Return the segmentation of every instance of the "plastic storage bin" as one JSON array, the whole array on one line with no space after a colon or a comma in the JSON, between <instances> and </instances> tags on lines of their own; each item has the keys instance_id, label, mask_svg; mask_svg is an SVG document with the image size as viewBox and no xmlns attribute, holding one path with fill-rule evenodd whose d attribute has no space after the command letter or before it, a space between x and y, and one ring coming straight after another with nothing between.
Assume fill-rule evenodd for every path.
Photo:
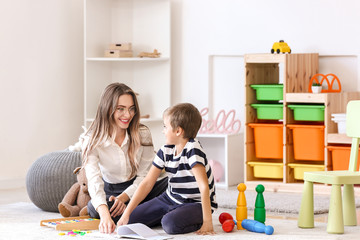
<instances>
[{"instance_id":1,"label":"plastic storage bin","mask_svg":"<svg viewBox=\"0 0 360 240\"><path fill-rule=\"evenodd\" d=\"M290 124L286 126L292 130L293 135L294 157L297 160L324 161L324 125L294 125Z\"/></svg>"},{"instance_id":2,"label":"plastic storage bin","mask_svg":"<svg viewBox=\"0 0 360 240\"><path fill-rule=\"evenodd\" d=\"M298 121L324 121L324 111L325 107L322 105L288 105L288 108L292 109L294 113L294 119Z\"/></svg>"},{"instance_id":3,"label":"plastic storage bin","mask_svg":"<svg viewBox=\"0 0 360 240\"><path fill-rule=\"evenodd\" d=\"M253 168L254 177L259 178L263 178L282 179L283 177L283 164L281 163L276 163L256 162L248 162L247 164Z\"/></svg>"},{"instance_id":4,"label":"plastic storage bin","mask_svg":"<svg viewBox=\"0 0 360 240\"><path fill-rule=\"evenodd\" d=\"M275 124L253 123L249 123L248 126L254 129L255 154L257 158L276 159L283 159L283 124Z\"/></svg>"},{"instance_id":5,"label":"plastic storage bin","mask_svg":"<svg viewBox=\"0 0 360 240\"><path fill-rule=\"evenodd\" d=\"M260 84L258 85L250 85L256 92L256 96L257 100L262 101L276 101L283 100L283 84Z\"/></svg>"},{"instance_id":6,"label":"plastic storage bin","mask_svg":"<svg viewBox=\"0 0 360 240\"><path fill-rule=\"evenodd\" d=\"M325 166L323 165L307 164L289 163L288 166L294 170L294 178L298 180L303 180L304 178L304 172L319 171L323 171L325 170Z\"/></svg>"},{"instance_id":7,"label":"plastic storage bin","mask_svg":"<svg viewBox=\"0 0 360 240\"><path fill-rule=\"evenodd\" d=\"M350 155L351 147L349 146L327 146L327 148L330 152L332 157L332 162L333 170L348 170L349 164ZM359 171L360 159L358 159L357 167L357 171ZM360 149L358 155L360 158Z\"/></svg>"},{"instance_id":8,"label":"plastic storage bin","mask_svg":"<svg viewBox=\"0 0 360 240\"><path fill-rule=\"evenodd\" d=\"M274 120L278 120L283 119L283 104L251 104L251 105L257 112L257 118L259 119Z\"/></svg>"}]
</instances>

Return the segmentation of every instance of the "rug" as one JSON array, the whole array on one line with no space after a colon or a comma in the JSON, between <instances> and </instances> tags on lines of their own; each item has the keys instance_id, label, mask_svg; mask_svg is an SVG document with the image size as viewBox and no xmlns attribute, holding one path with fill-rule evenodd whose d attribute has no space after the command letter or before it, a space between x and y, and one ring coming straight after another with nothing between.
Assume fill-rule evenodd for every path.
<instances>
[{"instance_id":1,"label":"rug","mask_svg":"<svg viewBox=\"0 0 360 240\"><path fill-rule=\"evenodd\" d=\"M315 228L311 229L298 229L296 219L287 217L286 215L279 215L276 217L267 218L266 225L272 225L275 230L273 235L266 235L262 233L255 233L244 230L234 230L229 233L224 233L218 220L219 214L225 211L235 216L235 209L225 209L221 208L214 212L213 217L213 222L216 235L199 236L194 233L178 235L171 235L172 239L183 239L187 240L194 239L211 239L216 240L231 239L247 239L251 240L274 239L285 240L292 239L296 240L305 239L314 239L318 240L327 239L357 239L360 234L360 226L352 227L345 227L345 234L339 235L330 234L326 233L326 223L315 222ZM30 240L67 239L72 239L75 237L65 236L59 236L57 231L52 228L40 226L40 221L46 219L59 218L62 216L58 213L46 212L38 208L34 204L27 202L20 202L18 203L0 205L0 240ZM83 236L75 236L79 239L118 239L111 235L101 234L96 230ZM153 229L163 236L166 233L159 227Z\"/></svg>"},{"instance_id":2,"label":"rug","mask_svg":"<svg viewBox=\"0 0 360 240\"><path fill-rule=\"evenodd\" d=\"M300 209L301 201L301 193L270 192L264 191L263 194L265 202L265 207L266 211L278 213L283 213L298 214ZM228 190L220 189L216 189L216 199L218 203L219 207L232 209L236 208L237 199L239 194L238 190L233 187ZM328 213L328 210L330 202L330 197L327 195L314 195L314 214ZM256 191L246 190L245 193L247 204L248 211L252 211L254 210L257 193ZM360 197L355 200L357 207L360 207Z\"/></svg>"}]
</instances>

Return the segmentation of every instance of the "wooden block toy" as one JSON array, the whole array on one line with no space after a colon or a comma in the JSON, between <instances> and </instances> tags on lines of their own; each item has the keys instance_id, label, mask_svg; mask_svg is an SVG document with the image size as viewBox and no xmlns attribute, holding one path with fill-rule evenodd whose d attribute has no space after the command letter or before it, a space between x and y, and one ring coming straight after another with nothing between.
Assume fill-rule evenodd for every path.
<instances>
[{"instance_id":1,"label":"wooden block toy","mask_svg":"<svg viewBox=\"0 0 360 240\"><path fill-rule=\"evenodd\" d=\"M264 233L268 235L269 235L273 234L274 230L275 229L271 226L270 225L266 226L262 223L255 220L245 219L244 219L241 224L243 228L249 231L254 232L260 233Z\"/></svg>"},{"instance_id":2,"label":"wooden block toy","mask_svg":"<svg viewBox=\"0 0 360 240\"><path fill-rule=\"evenodd\" d=\"M106 51L105 49L105 52L104 56L107 57L119 58L124 57L133 57L133 51L131 50L119 50L107 49Z\"/></svg>"},{"instance_id":3,"label":"wooden block toy","mask_svg":"<svg viewBox=\"0 0 360 240\"><path fill-rule=\"evenodd\" d=\"M113 43L115 44L110 44L109 47L109 49L114 50L132 50L132 44L130 43Z\"/></svg>"},{"instance_id":4,"label":"wooden block toy","mask_svg":"<svg viewBox=\"0 0 360 240\"><path fill-rule=\"evenodd\" d=\"M80 216L78 217L73 217L63 218L53 219L43 220L40 222L40 226L45 226L55 228L55 230L68 231L70 231L74 229L83 230L97 230L100 222L100 219L91 218L90 216Z\"/></svg>"},{"instance_id":5,"label":"wooden block toy","mask_svg":"<svg viewBox=\"0 0 360 240\"><path fill-rule=\"evenodd\" d=\"M150 53L151 52L140 52L138 55L138 57L142 58L143 57L156 58L160 57L161 53L158 52L157 49L154 49L154 52Z\"/></svg>"},{"instance_id":6,"label":"wooden block toy","mask_svg":"<svg viewBox=\"0 0 360 240\"><path fill-rule=\"evenodd\" d=\"M242 230L243 228L241 224L241 223L243 219L247 219L247 206L246 197L244 191L246 190L246 186L244 183L240 183L237 187L239 193L237 201L236 215L237 227L238 230Z\"/></svg>"}]
</instances>

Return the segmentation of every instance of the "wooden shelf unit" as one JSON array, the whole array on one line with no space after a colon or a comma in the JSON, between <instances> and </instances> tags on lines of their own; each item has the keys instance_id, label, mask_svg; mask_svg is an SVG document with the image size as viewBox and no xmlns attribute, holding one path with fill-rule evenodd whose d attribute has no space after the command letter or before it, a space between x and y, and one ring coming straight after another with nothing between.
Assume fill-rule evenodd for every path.
<instances>
[{"instance_id":1,"label":"wooden shelf unit","mask_svg":"<svg viewBox=\"0 0 360 240\"><path fill-rule=\"evenodd\" d=\"M245 138L244 143L244 176L245 182L249 184L253 183L264 182L274 185L293 183L302 183L302 180L294 179L294 169L288 166L289 163L300 163L325 165L325 170L331 169L328 159L328 151L325 149L328 143L328 134L337 134L337 125L331 119L331 114L345 112L348 100L360 99L360 95L358 92L326 93L322 93L318 94L308 93L308 85L310 80L313 75L319 72L318 53L307 53L305 54L249 54L244 56L245 68L245 127L244 134ZM324 162L298 161L294 159L294 152L292 138L292 131L287 128L287 124L307 124L324 125ZM250 123L275 123L282 124L283 132L283 159L260 159L255 156L255 143L253 129L247 125ZM283 104L283 119L279 121L258 119L256 110L250 106L254 103L264 103L256 99L256 91L249 86L253 84L278 84L283 83L283 100L279 102ZM309 104L324 105L324 122L295 121L293 115L293 110L287 108L288 104ZM247 164L249 162L259 162L282 163L283 173L282 179L258 178L254 176L253 168ZM332 135L331 139L335 139L339 139L336 135Z\"/></svg>"}]
</instances>

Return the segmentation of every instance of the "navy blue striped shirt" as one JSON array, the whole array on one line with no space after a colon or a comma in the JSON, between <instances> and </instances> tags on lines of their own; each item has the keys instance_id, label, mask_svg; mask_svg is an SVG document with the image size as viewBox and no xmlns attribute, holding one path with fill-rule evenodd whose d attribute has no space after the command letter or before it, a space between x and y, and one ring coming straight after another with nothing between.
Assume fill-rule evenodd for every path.
<instances>
[{"instance_id":1,"label":"navy blue striped shirt","mask_svg":"<svg viewBox=\"0 0 360 240\"><path fill-rule=\"evenodd\" d=\"M154 160L153 165L160 169L165 169L169 178L167 194L171 199L180 204L187 202L201 202L201 195L195 178L192 169L196 164L200 164L204 166L206 171L208 180L211 206L213 210L217 208L215 193L215 188L214 177L212 171L200 142L196 139L190 139L185 146L182 152L175 157L176 150L175 145L166 145L162 146Z\"/></svg>"}]
</instances>

